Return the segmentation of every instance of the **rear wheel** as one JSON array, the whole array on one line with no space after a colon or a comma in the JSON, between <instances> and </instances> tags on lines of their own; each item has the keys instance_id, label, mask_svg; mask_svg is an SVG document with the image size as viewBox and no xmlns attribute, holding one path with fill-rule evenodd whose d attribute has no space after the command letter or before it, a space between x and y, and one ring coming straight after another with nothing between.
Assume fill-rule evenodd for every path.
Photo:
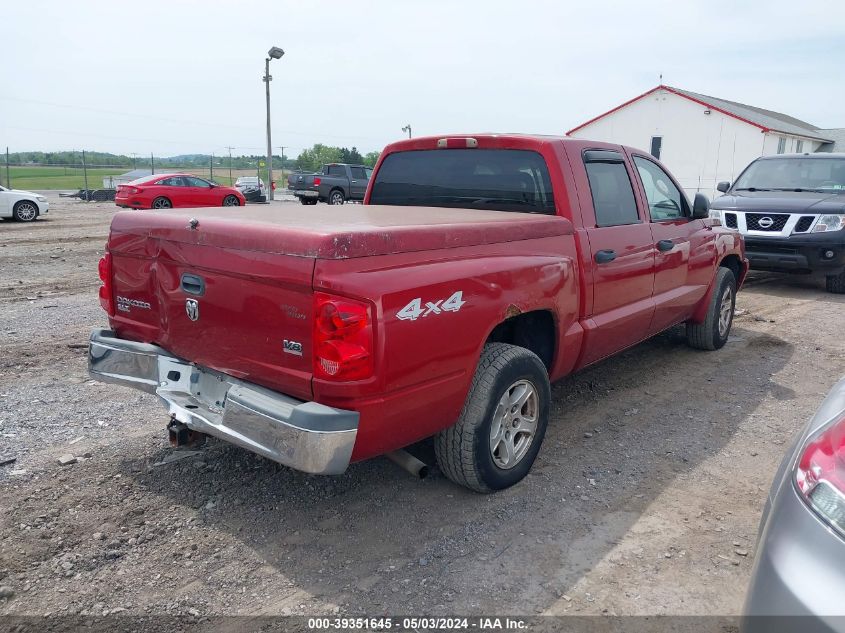
<instances>
[{"instance_id":1,"label":"rear wheel","mask_svg":"<svg viewBox=\"0 0 845 633\"><path fill-rule=\"evenodd\" d=\"M845 294L845 270L837 275L830 275L826 277L826 291L837 294Z\"/></svg>"},{"instance_id":2,"label":"rear wheel","mask_svg":"<svg viewBox=\"0 0 845 633\"><path fill-rule=\"evenodd\" d=\"M329 196L328 203L332 205L342 205L345 201L345 197L343 191L336 189L331 191Z\"/></svg>"},{"instance_id":3,"label":"rear wheel","mask_svg":"<svg viewBox=\"0 0 845 633\"><path fill-rule=\"evenodd\" d=\"M688 343L691 347L704 350L713 350L720 349L727 341L729 335L735 307L736 279L732 271L721 266L717 272L713 291L705 320L701 323L686 323L686 332Z\"/></svg>"},{"instance_id":4,"label":"rear wheel","mask_svg":"<svg viewBox=\"0 0 845 633\"><path fill-rule=\"evenodd\" d=\"M35 220L38 216L38 207L32 202L25 200L17 202L13 209L13 218L18 221L25 222L30 222Z\"/></svg>"},{"instance_id":5,"label":"rear wheel","mask_svg":"<svg viewBox=\"0 0 845 633\"><path fill-rule=\"evenodd\" d=\"M479 492L491 492L512 486L526 476L537 456L547 427L550 397L550 386L545 366L535 354L524 348L502 343L493 343L485 347L473 378L467 399L456 424L438 434L435 439L435 450L439 466L446 476L454 482Z\"/></svg>"},{"instance_id":6,"label":"rear wheel","mask_svg":"<svg viewBox=\"0 0 845 633\"><path fill-rule=\"evenodd\" d=\"M170 200L165 197L159 197L155 199L154 198L151 208L156 209L163 209L172 208L172 204Z\"/></svg>"},{"instance_id":7,"label":"rear wheel","mask_svg":"<svg viewBox=\"0 0 845 633\"><path fill-rule=\"evenodd\" d=\"M227 195L223 200L222 205L226 207L240 206L240 202L238 198L234 195Z\"/></svg>"}]
</instances>

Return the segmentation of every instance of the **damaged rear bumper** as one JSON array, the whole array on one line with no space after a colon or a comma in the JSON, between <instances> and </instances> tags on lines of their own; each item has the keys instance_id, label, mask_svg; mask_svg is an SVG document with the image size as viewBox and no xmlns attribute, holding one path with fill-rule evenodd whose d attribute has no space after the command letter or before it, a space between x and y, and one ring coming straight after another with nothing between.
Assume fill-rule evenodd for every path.
<instances>
[{"instance_id":1,"label":"damaged rear bumper","mask_svg":"<svg viewBox=\"0 0 845 633\"><path fill-rule=\"evenodd\" d=\"M357 412L332 408L318 403L302 401L191 363L177 358L158 346L121 339L111 330L99 329L92 332L89 345L89 372L96 380L124 385L158 395L165 403L173 417L195 431L212 435L294 469L317 474L340 474L347 469L356 439L359 416Z\"/></svg>"}]
</instances>

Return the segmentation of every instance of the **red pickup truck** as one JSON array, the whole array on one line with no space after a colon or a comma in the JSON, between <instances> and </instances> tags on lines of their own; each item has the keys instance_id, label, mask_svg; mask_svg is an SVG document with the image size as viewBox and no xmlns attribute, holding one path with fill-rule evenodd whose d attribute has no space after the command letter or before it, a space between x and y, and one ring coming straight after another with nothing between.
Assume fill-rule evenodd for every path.
<instances>
[{"instance_id":1,"label":"red pickup truck","mask_svg":"<svg viewBox=\"0 0 845 633\"><path fill-rule=\"evenodd\" d=\"M683 322L691 346L711 350L724 346L731 326L736 292L748 271L741 236L708 218L708 199L697 195L692 206L670 174L647 153L621 146L564 138L514 135L481 135L408 139L386 147L370 181L364 205L336 209L281 206L271 214L256 210L185 209L115 214L100 271L100 297L111 327L91 333L89 367L93 377L158 394L170 411L172 433L213 435L301 471L340 474L350 463L393 451L434 435L439 467L451 480L483 493L511 486L525 476L540 450L549 415L551 382Z\"/></svg>"}]
</instances>

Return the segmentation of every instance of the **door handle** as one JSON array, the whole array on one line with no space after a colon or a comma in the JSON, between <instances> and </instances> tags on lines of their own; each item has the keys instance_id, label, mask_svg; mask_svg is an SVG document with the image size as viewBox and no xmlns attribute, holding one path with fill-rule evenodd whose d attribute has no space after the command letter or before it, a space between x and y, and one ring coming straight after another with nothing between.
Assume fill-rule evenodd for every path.
<instances>
[{"instance_id":1,"label":"door handle","mask_svg":"<svg viewBox=\"0 0 845 633\"><path fill-rule=\"evenodd\" d=\"M672 250L674 247L674 242L671 240L661 240L657 242L657 247L659 251L663 252Z\"/></svg>"},{"instance_id":2,"label":"door handle","mask_svg":"<svg viewBox=\"0 0 845 633\"><path fill-rule=\"evenodd\" d=\"M607 263L612 261L616 259L617 253L613 250L599 250L595 255L595 261L598 263Z\"/></svg>"},{"instance_id":3,"label":"door handle","mask_svg":"<svg viewBox=\"0 0 845 633\"><path fill-rule=\"evenodd\" d=\"M197 275L196 275L186 273L181 276L181 288L185 293L193 295L202 296L205 291L205 282L203 278Z\"/></svg>"}]
</instances>

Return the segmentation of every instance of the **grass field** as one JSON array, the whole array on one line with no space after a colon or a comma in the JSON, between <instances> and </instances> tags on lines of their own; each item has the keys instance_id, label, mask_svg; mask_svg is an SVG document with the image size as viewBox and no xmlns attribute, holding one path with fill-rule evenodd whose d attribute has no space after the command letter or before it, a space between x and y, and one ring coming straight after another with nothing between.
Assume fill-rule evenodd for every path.
<instances>
[{"instance_id":1,"label":"grass field","mask_svg":"<svg viewBox=\"0 0 845 633\"><path fill-rule=\"evenodd\" d=\"M80 189L84 187L84 177L82 168L48 167L10 167L9 171L12 188L27 190L47 190ZM122 168L93 168L87 169L89 188L102 188L103 178L127 172ZM0 178L6 186L6 176L5 167L0 166Z\"/></svg>"},{"instance_id":2,"label":"grass field","mask_svg":"<svg viewBox=\"0 0 845 633\"><path fill-rule=\"evenodd\" d=\"M84 176L82 168L64 167L45 167L9 166L9 172L12 188L26 190L75 190L84 188ZM103 188L103 179L125 173L130 170L126 168L89 168L87 172L89 189ZM256 176L255 169L233 169L230 181L228 168L219 168L214 170L214 181L222 185L232 185L239 176ZM208 178L209 174L208 169L184 169L157 167L156 173L174 172L178 171ZM278 186L284 187L287 183L281 171L274 171L274 179ZM0 165L0 181L6 187L6 175L5 166ZM261 177L266 180L266 173Z\"/></svg>"}]
</instances>

